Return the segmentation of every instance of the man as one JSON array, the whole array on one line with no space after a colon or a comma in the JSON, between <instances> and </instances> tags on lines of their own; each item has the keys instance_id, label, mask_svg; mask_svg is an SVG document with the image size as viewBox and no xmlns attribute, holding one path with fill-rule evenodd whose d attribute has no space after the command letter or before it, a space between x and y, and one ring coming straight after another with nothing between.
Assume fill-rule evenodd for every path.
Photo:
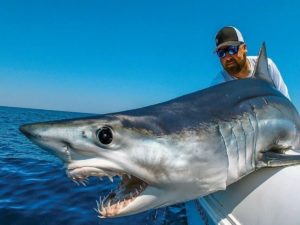
<instances>
[{"instance_id":1,"label":"man","mask_svg":"<svg viewBox=\"0 0 300 225\"><path fill-rule=\"evenodd\" d=\"M216 36L216 48L215 50L219 58L223 68L217 75L213 80L212 85L214 85L225 82L237 79L241 79L248 78L252 77L256 62L257 56L247 56L247 47L244 41L243 37L241 33L237 28L230 26L226 26L219 31ZM273 61L268 58L268 67L270 74L271 78L274 83L276 88L283 93L286 97L290 99L287 87L283 80L281 75L277 67Z\"/></svg>"}]
</instances>

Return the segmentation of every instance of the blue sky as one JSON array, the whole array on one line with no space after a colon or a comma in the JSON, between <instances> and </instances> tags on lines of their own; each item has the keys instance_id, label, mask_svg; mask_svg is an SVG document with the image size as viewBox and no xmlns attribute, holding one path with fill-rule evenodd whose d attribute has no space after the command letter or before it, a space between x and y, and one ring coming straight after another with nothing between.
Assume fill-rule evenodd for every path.
<instances>
[{"instance_id":1,"label":"blue sky","mask_svg":"<svg viewBox=\"0 0 300 225\"><path fill-rule=\"evenodd\" d=\"M296 107L300 110L300 72L300 56L299 33L300 3L296 1L208 1L175 1L140 0L130 1L119 0L61 1L29 1L0 1L0 105L81 112L104 113L140 107L160 102L207 87L220 69L219 59L213 54L215 33L224 25L233 25L240 29L248 46L249 55L256 55L262 41L266 41L268 54L277 65L289 89L290 96Z\"/></svg>"}]
</instances>

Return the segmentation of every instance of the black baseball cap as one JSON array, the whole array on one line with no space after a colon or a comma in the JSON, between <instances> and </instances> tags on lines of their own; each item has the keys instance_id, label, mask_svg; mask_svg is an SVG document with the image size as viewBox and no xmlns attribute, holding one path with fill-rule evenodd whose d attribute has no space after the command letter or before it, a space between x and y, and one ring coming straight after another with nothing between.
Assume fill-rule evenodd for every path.
<instances>
[{"instance_id":1,"label":"black baseball cap","mask_svg":"<svg viewBox=\"0 0 300 225\"><path fill-rule=\"evenodd\" d=\"M215 39L216 43L216 49L214 50L218 50L221 47L229 45L237 46L245 42L242 35L240 31L236 28L232 26L226 26L224 27L218 31L218 32Z\"/></svg>"}]
</instances>

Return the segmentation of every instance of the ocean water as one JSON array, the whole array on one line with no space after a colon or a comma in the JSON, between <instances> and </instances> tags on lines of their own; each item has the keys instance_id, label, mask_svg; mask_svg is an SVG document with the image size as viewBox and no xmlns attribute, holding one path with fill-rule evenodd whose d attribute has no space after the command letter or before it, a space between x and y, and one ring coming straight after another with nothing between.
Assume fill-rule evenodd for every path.
<instances>
[{"instance_id":1,"label":"ocean water","mask_svg":"<svg viewBox=\"0 0 300 225\"><path fill-rule=\"evenodd\" d=\"M62 224L66 225L89 224L111 225L115 224L138 225L165 225L170 224L179 225L183 225L187 224L186 215L184 204L179 204L126 217L103 219L98 218L97 213L93 210L96 206L96 201L99 197L109 193L117 183L111 183L107 178L102 181L96 178L90 178L89 183L86 187L77 185L68 178L66 174L61 161L33 144L19 132L18 127L22 124L34 122L81 117L89 114L41 110L4 107L0 107L0 215L0 225L35 225Z\"/></svg>"}]
</instances>

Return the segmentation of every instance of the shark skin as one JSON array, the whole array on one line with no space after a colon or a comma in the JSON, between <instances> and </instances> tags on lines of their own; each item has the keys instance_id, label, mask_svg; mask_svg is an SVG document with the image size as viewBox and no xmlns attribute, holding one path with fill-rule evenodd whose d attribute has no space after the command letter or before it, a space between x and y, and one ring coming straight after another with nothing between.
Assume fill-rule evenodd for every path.
<instances>
[{"instance_id":1,"label":"shark skin","mask_svg":"<svg viewBox=\"0 0 300 225\"><path fill-rule=\"evenodd\" d=\"M300 149L300 117L294 105L269 82L260 75L268 71L258 71L257 79L242 79L221 84L162 103L138 109L121 112L71 120L64 120L22 125L19 130L24 134L34 143L63 160L70 179L81 182L91 176L103 177L108 176L112 181L114 176L119 176L121 181L111 193L100 200L97 210L100 217L116 217L130 215L154 208L170 205L204 196L219 190L224 190L229 185L241 179L245 176L263 167L288 166L300 163L300 154L294 150ZM266 54L263 46L259 60L266 60Z\"/></svg>"}]
</instances>

